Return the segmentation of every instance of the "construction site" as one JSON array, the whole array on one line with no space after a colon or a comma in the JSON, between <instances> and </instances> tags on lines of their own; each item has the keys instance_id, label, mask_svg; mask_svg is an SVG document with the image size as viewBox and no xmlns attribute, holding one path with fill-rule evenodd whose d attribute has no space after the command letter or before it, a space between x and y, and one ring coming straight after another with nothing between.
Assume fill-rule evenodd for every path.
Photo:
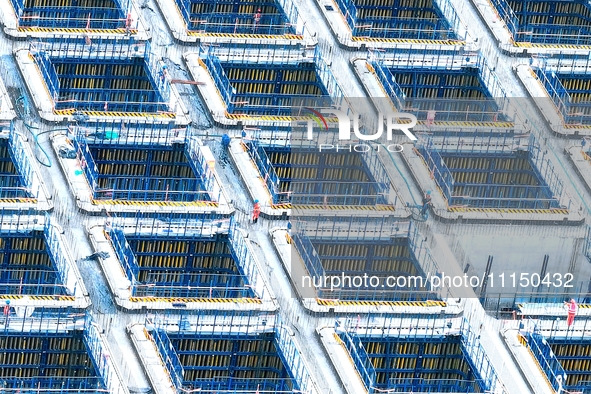
<instances>
[{"instance_id":1,"label":"construction site","mask_svg":"<svg viewBox=\"0 0 591 394\"><path fill-rule=\"evenodd\" d=\"M591 394L591 3L583 1L493 0L0 0L0 307L0 393L227 394L371 394L388 393Z\"/></svg>"}]
</instances>

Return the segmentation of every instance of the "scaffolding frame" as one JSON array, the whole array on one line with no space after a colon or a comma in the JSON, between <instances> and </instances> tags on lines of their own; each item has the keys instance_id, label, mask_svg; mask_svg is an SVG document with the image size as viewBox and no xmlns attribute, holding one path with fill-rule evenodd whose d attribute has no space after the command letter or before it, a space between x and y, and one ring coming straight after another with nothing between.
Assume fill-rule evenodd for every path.
<instances>
[{"instance_id":1,"label":"scaffolding frame","mask_svg":"<svg viewBox=\"0 0 591 394\"><path fill-rule=\"evenodd\" d=\"M85 28L88 30L126 28L126 16L131 12L132 6L132 0L112 0L114 8L105 8L98 10L94 7L67 6L67 2L48 6L38 6L26 7L26 0L10 0L15 11L18 21L19 26L23 27L27 26L49 28ZM40 16L46 13L49 14L46 16Z\"/></svg>"},{"instance_id":2,"label":"scaffolding frame","mask_svg":"<svg viewBox=\"0 0 591 394\"><path fill-rule=\"evenodd\" d=\"M96 135L106 136L110 133L118 134L114 129L105 129L101 131L99 127L95 128L93 140L89 140L84 128L78 130L78 134L71 140L91 190L93 200L121 200L150 201L161 200L186 201L190 202L197 201L219 202L222 197L222 188L215 178L215 173L212 168L207 147L196 137L187 135L184 128L176 128L170 123L163 129L152 125L147 128L151 133L147 135L138 135L139 129L131 136L127 130L124 136L118 135L114 138L96 138ZM194 179L172 178L149 176L135 176L101 174L90 149L97 147L104 149L121 149L162 150L158 146L170 146L180 143L184 144L184 156L194 175ZM108 188L99 188L99 179L106 179L110 182ZM110 164L124 166L130 162L114 160ZM156 140L154 134L157 131L158 135ZM144 164L151 166L151 161ZM123 126L119 125L119 132Z\"/></svg>"},{"instance_id":3,"label":"scaffolding frame","mask_svg":"<svg viewBox=\"0 0 591 394\"><path fill-rule=\"evenodd\" d=\"M527 22L523 23L515 12L511 7L506 0L490 0L499 17L505 22L511 36L513 45L518 42L537 44L583 45L589 45L591 42L591 31L582 27L578 29L571 24L567 23L563 24ZM548 12L529 12L524 13L531 18L538 18L545 15L564 16L573 14L571 13L562 13L554 9L556 5L563 2L558 1L546 2L529 0L522 2L522 8L527 7L528 3L549 3L549 8ZM572 2L587 7L586 1L576 0Z\"/></svg>"},{"instance_id":4,"label":"scaffolding frame","mask_svg":"<svg viewBox=\"0 0 591 394\"><path fill-rule=\"evenodd\" d=\"M549 63L544 63L542 67L538 67L534 68L535 74L543 86L554 103L561 117L564 124L573 125L587 125L591 124L591 109L589 105L591 97L591 90L587 89L581 91L589 96L586 100L584 99L574 98L570 91L563 84L560 79L560 76L566 76L581 79L583 76L587 80L591 79L591 76L585 68L585 72L575 72L575 67L571 67L569 72L559 72L560 67ZM580 90L572 94L581 94Z\"/></svg>"},{"instance_id":5,"label":"scaffolding frame","mask_svg":"<svg viewBox=\"0 0 591 394\"><path fill-rule=\"evenodd\" d=\"M545 337L541 334L541 330L536 325L532 331L520 331L520 335L526 340L529 349L554 390L558 391L559 387L563 387L562 383L559 381L566 382L567 373L566 372L556 357Z\"/></svg>"},{"instance_id":6,"label":"scaffolding frame","mask_svg":"<svg viewBox=\"0 0 591 394\"><path fill-rule=\"evenodd\" d=\"M250 34L273 35L283 35L287 34L304 35L306 28L305 23L301 17L293 0L272 0L264 4L258 3L252 3L254 10L249 13L237 11L236 2L228 4L233 6L231 11L219 12L206 12L192 13L191 4L210 4L215 7L216 2L211 0L176 0L175 3L184 18L188 31L203 34L213 33L218 34ZM274 3L278 13L261 13L256 21L257 8L259 9Z\"/></svg>"},{"instance_id":7,"label":"scaffolding frame","mask_svg":"<svg viewBox=\"0 0 591 394\"><path fill-rule=\"evenodd\" d=\"M41 184L34 182L35 175L35 171L30 161L23 138L16 131L12 122L11 122L8 139L8 144L11 158L18 174L14 177L20 179L20 184L24 187L8 187L0 186L0 196L3 198L10 198L29 197L38 198L41 191Z\"/></svg>"},{"instance_id":8,"label":"scaffolding frame","mask_svg":"<svg viewBox=\"0 0 591 394\"><path fill-rule=\"evenodd\" d=\"M151 52L151 44L147 42L141 42L129 37L121 39L101 38L91 42L81 35L70 39L60 39L60 37L52 37L29 43L29 51L41 73L55 110L84 110L122 112L151 112L155 113L170 112L170 94L171 86L166 64ZM153 90L129 89L104 89L68 87L71 91L66 96L62 90L60 79L53 62L57 61L61 62L68 61L78 64L82 62L89 65L103 65L112 66L138 58L143 59L143 71ZM133 100L127 96L134 92L143 92L155 99L151 101ZM111 97L124 95L124 100L114 99ZM83 94L84 100L77 99L79 94ZM68 77L65 73L61 78Z\"/></svg>"},{"instance_id":9,"label":"scaffolding frame","mask_svg":"<svg viewBox=\"0 0 591 394\"><path fill-rule=\"evenodd\" d=\"M295 387L285 393L298 390L307 393L316 393L316 389L308 368L301 354L300 348L293 340L293 332L287 327L282 324L280 318L276 315L268 315L250 311L235 313L224 313L208 311L200 311L195 313L185 313L170 315L157 315L146 318L146 326L150 332L163 360L166 360L165 366L170 376L176 391L181 392L187 390L183 385L183 367L180 362L176 349L172 346L167 332L175 333L179 338L194 339L231 339L239 340L263 334L273 334L274 342L278 350L278 354L286 368ZM258 389L255 383L249 383L248 387L230 388L224 392L233 393L255 393ZM260 389L265 392L264 387Z\"/></svg>"},{"instance_id":10,"label":"scaffolding frame","mask_svg":"<svg viewBox=\"0 0 591 394\"><path fill-rule=\"evenodd\" d=\"M77 274L71 268L69 260L66 256L67 252L63 243L61 230L56 228L47 214L43 217L39 215L33 216L23 215L19 212L15 214L12 210L7 212L1 211L0 216L2 223L0 230L0 236L7 234L12 238L19 239L29 238L32 232L37 231L42 232L42 238L46 248L40 253L46 253L54 269L50 271L43 271L47 274L37 277L37 283L27 283L22 281L27 270L23 270L20 282L12 280L12 273L22 270L11 270L5 272L6 276L0 274L0 287L6 289L8 295L18 295L23 294L32 295L64 295L75 296L78 292ZM16 222L12 225L4 225L4 213L14 219L16 215ZM54 283L43 283L50 278L55 274ZM21 249L11 250L17 251Z\"/></svg>"},{"instance_id":11,"label":"scaffolding frame","mask_svg":"<svg viewBox=\"0 0 591 394\"><path fill-rule=\"evenodd\" d=\"M126 218L115 218L106 230L108 234L115 252L130 284L131 297L159 297L172 298L184 297L210 299L223 298L257 298L263 300L268 296L262 275L242 233L237 224L232 218L226 219L216 215L206 215L197 220L182 219L176 222L162 223L159 219L130 221ZM218 241L220 235L227 236L228 246L234 262L242 278L244 285L239 287L233 285L229 287L213 286L184 285L148 283L144 283L139 280L140 267L134 252L125 237L131 235L137 237L150 237L156 239L188 239L210 241ZM163 255L157 252L153 255Z\"/></svg>"},{"instance_id":12,"label":"scaffolding frame","mask_svg":"<svg viewBox=\"0 0 591 394\"><path fill-rule=\"evenodd\" d=\"M266 185L274 204L280 204L291 203L299 205L361 205L368 206L382 204L388 204L388 196L395 194L388 175L376 150L374 148L353 153L360 155L363 171L369 180L365 181L344 181L325 179L322 176L308 179L303 179L280 177L277 173L277 167L289 167L293 172L295 168L306 168L310 166L299 166L288 162L280 164L273 163L268 156L269 152L284 154L291 154L292 162L295 155L317 154L321 162L316 166L317 174L335 166L326 164L322 159L331 153L318 152L317 147L308 147L310 141L294 138L292 130L284 141L266 143L268 140L251 139L246 141L249 154L254 161ZM284 182L290 182L290 187L287 192L281 189ZM332 137L336 142L338 134L334 133Z\"/></svg>"},{"instance_id":13,"label":"scaffolding frame","mask_svg":"<svg viewBox=\"0 0 591 394\"><path fill-rule=\"evenodd\" d=\"M237 112L253 112L258 114L277 115L290 115L294 105L300 105L307 103L312 106L317 103L319 99L324 98L336 107L340 107L344 99L344 95L332 73L331 69L324 59L319 48L315 47L311 56L307 55L303 57L300 51L295 50L288 46L283 48L271 46L246 47L241 51L212 46L200 46L198 54L200 61L206 68L212 78L217 89L226 106L226 112L231 114ZM269 66L281 67L294 66L302 63L313 64L316 75L327 96L312 96L300 94L256 93L239 93L232 85L224 69L223 64L253 66L259 67ZM243 101L243 97L248 97L249 95L267 99L263 105L257 104L253 105Z\"/></svg>"},{"instance_id":14,"label":"scaffolding frame","mask_svg":"<svg viewBox=\"0 0 591 394\"><path fill-rule=\"evenodd\" d=\"M337 0L337 4L350 30L353 37L368 38L393 38L402 39L453 40L464 41L468 35L466 29L462 24L455 8L449 0L433 0L432 8L422 7L399 7L403 10L409 9L413 11L426 9L436 14L439 19L394 17L358 17L359 9L354 0ZM384 9L387 5L376 5L374 9L378 11ZM373 27L377 22L378 26Z\"/></svg>"},{"instance_id":15,"label":"scaffolding frame","mask_svg":"<svg viewBox=\"0 0 591 394\"><path fill-rule=\"evenodd\" d=\"M360 327L360 321L353 322L349 320L345 325L341 326L339 321L335 321L335 331L351 358L369 394L378 393L385 390L376 387L376 370L362 342L362 338L374 340L397 338L402 338L405 343L414 342L439 342L448 337L459 337L464 360L469 364L476 379L472 381L485 391L506 394L506 390L501 384L490 360L480 342L480 338L474 332L466 318L461 318L459 331L448 334L441 334L446 330L435 323L450 321L439 317L417 318L417 327L414 332L406 333L401 329L397 332L393 332L391 325L384 323L384 329L374 326L364 325ZM406 379L390 378L385 391L394 390L430 392L439 388L429 379ZM457 381L450 382L456 389L466 381ZM438 386L447 379L433 379ZM408 329L408 325L403 328Z\"/></svg>"},{"instance_id":16,"label":"scaffolding frame","mask_svg":"<svg viewBox=\"0 0 591 394\"><path fill-rule=\"evenodd\" d=\"M496 75L490 67L482 54L467 54L458 52L438 53L431 50L425 50L416 54L410 51L402 52L372 52L368 62L387 95L392 101L395 108L401 112L411 113L419 119L426 119L429 111L433 110L437 112L437 121L479 121L490 122L505 119L508 105L506 93ZM463 74L465 70L477 70L478 80L481 86L478 90L484 95L490 97L482 99L449 99L436 97L432 98L415 98L407 97L402 88L390 70L417 70L416 61L421 63L420 69L424 70L458 74ZM415 81L413 86L417 88L433 88L433 85L425 85L419 84Z\"/></svg>"},{"instance_id":17,"label":"scaffolding frame","mask_svg":"<svg viewBox=\"0 0 591 394\"><path fill-rule=\"evenodd\" d=\"M91 361L97 376L91 377L37 376L33 386L27 387L23 378L17 377L13 379L3 377L3 392L37 393L41 391L53 394L65 394L70 393L74 390L79 393L89 393L106 392L116 394L129 394L121 376L113 361L109 359L110 353L106 338L96 326L88 312L70 308L52 308L40 307L34 308L23 306L25 307L12 307L15 313L10 312L10 318L2 321L0 325L0 335L37 336L51 337L62 336L82 331L81 335L85 350ZM42 388L41 383L47 386Z\"/></svg>"},{"instance_id":18,"label":"scaffolding frame","mask_svg":"<svg viewBox=\"0 0 591 394\"><path fill-rule=\"evenodd\" d=\"M564 185L556 173L552 164L537 142L533 134L528 135L527 145L523 146L522 137L518 135L509 135L500 140L492 134L485 136L474 135L472 138L456 140L452 143L437 143L432 135L421 139L416 144L416 149L421 155L428 169L441 191L449 207L454 206L467 206L482 208L512 208L535 209L551 209L563 206L570 210L571 200L565 194ZM538 180L539 186L526 186L500 184L496 185L462 182L461 186L484 192L491 197L471 196L457 196L453 188L459 184L446 164L442 156L459 155L463 156L470 155L475 157L485 155L499 158L508 157L514 157L519 151L526 152L533 173ZM478 170L465 168L463 172L473 172Z\"/></svg>"},{"instance_id":19,"label":"scaffolding frame","mask_svg":"<svg viewBox=\"0 0 591 394\"><path fill-rule=\"evenodd\" d=\"M440 271L437 263L432 256L423 237L414 222L392 217L371 218L367 217L340 217L291 218L292 230L291 236L293 245L300 256L310 277L315 278L325 278L326 272L322 264L320 256L314 247L312 241L329 241L342 243L361 242L375 243L380 241L389 243L396 239L407 239L407 246L411 254L410 260L417 272L417 276L424 278L423 284L428 284L427 279L437 275ZM332 289L327 287L315 287L316 297L320 299L341 300L385 301L406 300L436 300L441 298L436 292L428 290L408 289L386 291L373 289L363 289L359 288L350 290L343 288Z\"/></svg>"}]
</instances>

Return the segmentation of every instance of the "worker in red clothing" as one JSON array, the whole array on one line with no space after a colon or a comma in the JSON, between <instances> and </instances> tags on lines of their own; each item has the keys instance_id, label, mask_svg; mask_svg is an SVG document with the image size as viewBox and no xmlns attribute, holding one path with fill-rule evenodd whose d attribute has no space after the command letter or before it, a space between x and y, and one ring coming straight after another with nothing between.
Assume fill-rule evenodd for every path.
<instances>
[{"instance_id":1,"label":"worker in red clothing","mask_svg":"<svg viewBox=\"0 0 591 394\"><path fill-rule=\"evenodd\" d=\"M258 200L254 200L253 214L252 215L253 223L257 223L261 210L261 208Z\"/></svg>"},{"instance_id":2,"label":"worker in red clothing","mask_svg":"<svg viewBox=\"0 0 591 394\"><path fill-rule=\"evenodd\" d=\"M11 309L10 304L10 300L6 300L5 303L3 310L3 311L5 318L5 326L8 325L9 320L10 316Z\"/></svg>"},{"instance_id":3,"label":"worker in red clothing","mask_svg":"<svg viewBox=\"0 0 591 394\"><path fill-rule=\"evenodd\" d=\"M568 305L567 318L567 326L569 327L573 325L574 321L578 308L576 301L572 298L569 304L569 302L565 302L565 305Z\"/></svg>"},{"instance_id":4,"label":"worker in red clothing","mask_svg":"<svg viewBox=\"0 0 591 394\"><path fill-rule=\"evenodd\" d=\"M254 16L254 22L253 31L256 31L258 25L260 21L262 16L261 13L261 9L259 8Z\"/></svg>"}]
</instances>

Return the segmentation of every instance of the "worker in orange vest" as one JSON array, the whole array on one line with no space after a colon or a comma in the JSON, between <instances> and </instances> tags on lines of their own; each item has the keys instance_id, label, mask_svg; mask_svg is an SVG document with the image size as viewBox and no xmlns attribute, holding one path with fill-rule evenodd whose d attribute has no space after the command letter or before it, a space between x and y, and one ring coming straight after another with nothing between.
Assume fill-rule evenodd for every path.
<instances>
[{"instance_id":1,"label":"worker in orange vest","mask_svg":"<svg viewBox=\"0 0 591 394\"><path fill-rule=\"evenodd\" d=\"M568 305L567 318L567 326L569 327L573 325L576 314L578 309L576 301L572 298L569 304L569 302L565 302L566 305Z\"/></svg>"},{"instance_id":2,"label":"worker in orange vest","mask_svg":"<svg viewBox=\"0 0 591 394\"><path fill-rule=\"evenodd\" d=\"M258 199L255 199L254 202L253 212L252 216L253 220L253 223L257 223L261 210L261 208Z\"/></svg>"},{"instance_id":3,"label":"worker in orange vest","mask_svg":"<svg viewBox=\"0 0 591 394\"><path fill-rule=\"evenodd\" d=\"M9 321L11 309L10 304L10 300L6 300L3 309L3 313L5 317L5 325L7 325Z\"/></svg>"}]
</instances>

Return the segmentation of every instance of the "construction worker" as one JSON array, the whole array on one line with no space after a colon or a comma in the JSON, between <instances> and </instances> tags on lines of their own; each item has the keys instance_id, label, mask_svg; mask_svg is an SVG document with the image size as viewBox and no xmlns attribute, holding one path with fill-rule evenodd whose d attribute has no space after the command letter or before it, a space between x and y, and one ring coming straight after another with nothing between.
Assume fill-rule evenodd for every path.
<instances>
[{"instance_id":1,"label":"construction worker","mask_svg":"<svg viewBox=\"0 0 591 394\"><path fill-rule=\"evenodd\" d=\"M578 308L576 301L572 298L570 302L565 302L565 305L568 305L567 318L567 326L569 327L573 325L574 321Z\"/></svg>"},{"instance_id":2,"label":"construction worker","mask_svg":"<svg viewBox=\"0 0 591 394\"><path fill-rule=\"evenodd\" d=\"M253 31L256 31L256 29L260 21L262 16L261 13L261 9L259 8L254 16L254 22Z\"/></svg>"},{"instance_id":3,"label":"construction worker","mask_svg":"<svg viewBox=\"0 0 591 394\"><path fill-rule=\"evenodd\" d=\"M423 198L422 205L421 215L423 216L426 214L428 207L432 205L431 196L431 191L429 190L427 190Z\"/></svg>"},{"instance_id":4,"label":"construction worker","mask_svg":"<svg viewBox=\"0 0 591 394\"><path fill-rule=\"evenodd\" d=\"M257 223L261 210L261 209L258 198L257 200L256 198L254 201L253 213L252 215L253 223Z\"/></svg>"},{"instance_id":5,"label":"construction worker","mask_svg":"<svg viewBox=\"0 0 591 394\"><path fill-rule=\"evenodd\" d=\"M127 35L130 35L131 33L131 25L133 21L131 13L128 13L126 18L125 21L125 30Z\"/></svg>"},{"instance_id":6,"label":"construction worker","mask_svg":"<svg viewBox=\"0 0 591 394\"><path fill-rule=\"evenodd\" d=\"M6 300L5 303L3 310L3 313L5 317L5 325L7 325L9 321L11 309L10 304L10 300Z\"/></svg>"},{"instance_id":7,"label":"construction worker","mask_svg":"<svg viewBox=\"0 0 591 394\"><path fill-rule=\"evenodd\" d=\"M223 134L221 140L221 144L224 149L225 150L227 150L229 148L231 141L231 139L229 135L227 134Z\"/></svg>"}]
</instances>

